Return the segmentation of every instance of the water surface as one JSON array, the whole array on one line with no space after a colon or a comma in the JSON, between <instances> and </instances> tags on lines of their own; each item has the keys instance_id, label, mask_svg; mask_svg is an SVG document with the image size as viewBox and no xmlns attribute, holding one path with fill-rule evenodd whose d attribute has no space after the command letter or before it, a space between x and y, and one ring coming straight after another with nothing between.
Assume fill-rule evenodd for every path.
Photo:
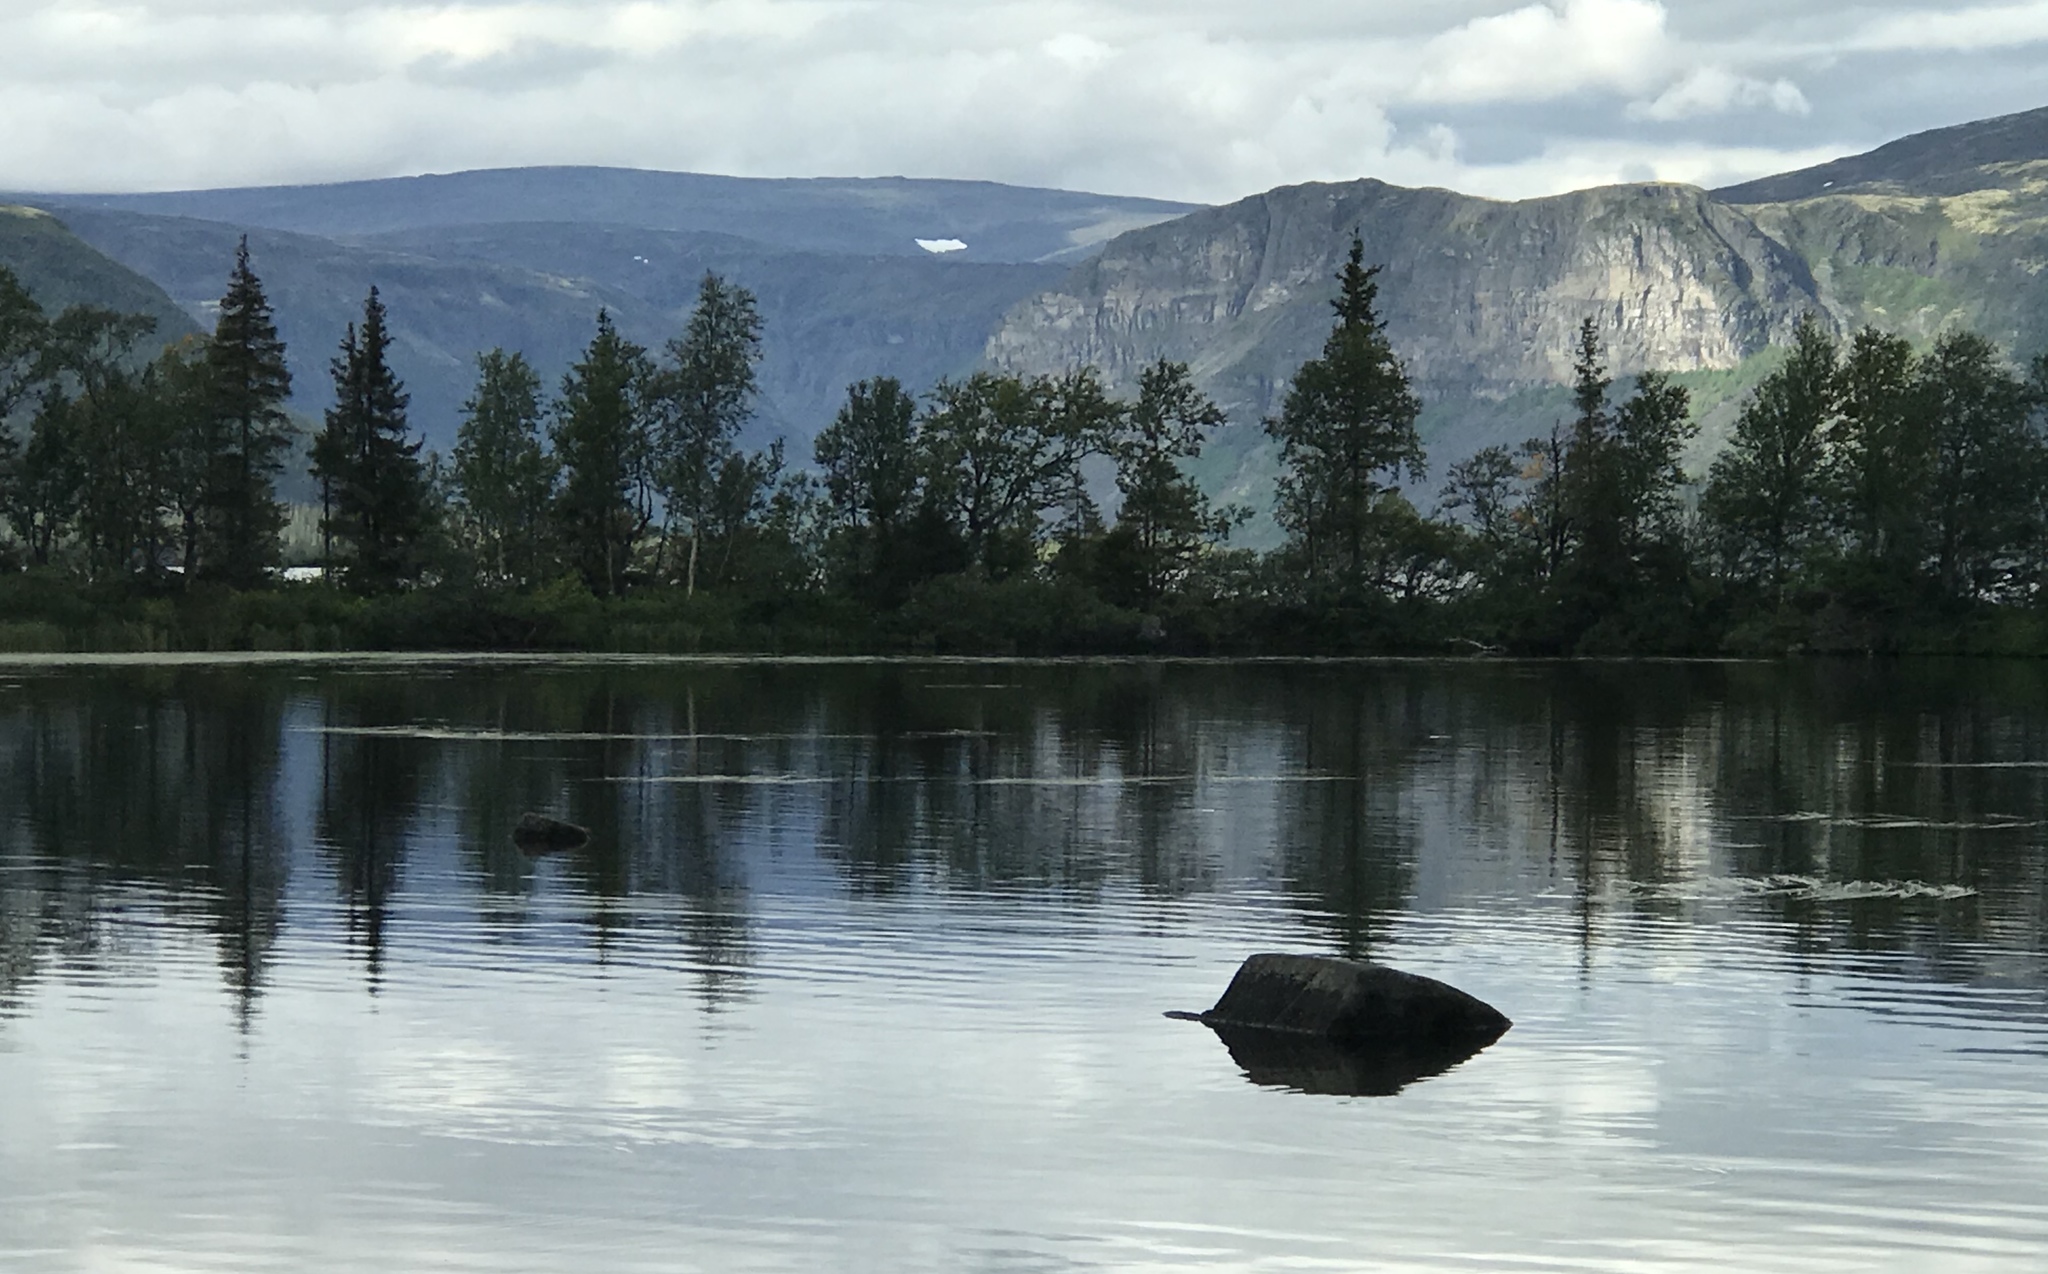
<instances>
[{"instance_id":1,"label":"water surface","mask_svg":"<svg viewBox=\"0 0 2048 1274\"><path fill-rule=\"evenodd\" d=\"M0 1267L24 1271L745 1270L2029 1270L2048 1249L2048 669L2033 664L875 664L385 660L0 665ZM1207 1029L1160 1015L1212 1003L1242 956L1265 948L1365 955L1455 982L1516 1019L1494 1047L1393 1097L1329 1096L1252 1083ZM590 826L587 848L531 858L508 834L529 808Z\"/></svg>"}]
</instances>

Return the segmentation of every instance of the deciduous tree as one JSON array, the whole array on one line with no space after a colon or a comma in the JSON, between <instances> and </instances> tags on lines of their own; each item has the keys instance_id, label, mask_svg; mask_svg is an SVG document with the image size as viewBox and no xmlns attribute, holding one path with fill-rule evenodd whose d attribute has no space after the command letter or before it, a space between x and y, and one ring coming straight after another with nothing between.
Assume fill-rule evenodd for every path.
<instances>
[{"instance_id":1,"label":"deciduous tree","mask_svg":"<svg viewBox=\"0 0 2048 1274\"><path fill-rule=\"evenodd\" d=\"M478 384L466 403L454 453L453 472L458 516L467 529L487 577L498 583L530 585L542 576L551 541L550 508L557 476L555 464L544 450L541 434L543 413L540 378L522 355L495 349L478 357Z\"/></svg>"}]
</instances>

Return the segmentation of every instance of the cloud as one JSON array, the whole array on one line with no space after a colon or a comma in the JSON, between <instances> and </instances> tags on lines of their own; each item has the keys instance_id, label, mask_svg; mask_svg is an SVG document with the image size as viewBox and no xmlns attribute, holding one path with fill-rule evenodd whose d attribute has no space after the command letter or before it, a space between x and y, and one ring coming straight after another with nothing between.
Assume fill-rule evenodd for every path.
<instances>
[{"instance_id":1,"label":"cloud","mask_svg":"<svg viewBox=\"0 0 2048 1274\"><path fill-rule=\"evenodd\" d=\"M1228 0L712 0L10 0L0 11L10 70L0 87L0 189L125 189L333 179L527 163L603 163L762 175L910 173L1221 201L1284 183L1369 176L1488 192L1552 190L1678 166L1757 176L1823 150L1844 154L1905 131L2012 108L2028 50L2048 31L2048 2L1985 7L1914 0L1819 0L1796 6L1752 0L1268 0L1255 7ZM1872 75L1923 46L1947 51L1942 92L1929 97L1933 73ZM2007 59L2002 78L1969 73L1993 56Z\"/></svg>"},{"instance_id":2,"label":"cloud","mask_svg":"<svg viewBox=\"0 0 2048 1274\"><path fill-rule=\"evenodd\" d=\"M1627 111L1631 118L1664 121L1674 121L1721 114L1738 109L1768 108L1789 115L1810 115L1812 106L1802 91L1789 80L1781 78L1768 82L1736 74L1719 66L1707 66L1691 72L1650 101L1631 103Z\"/></svg>"},{"instance_id":3,"label":"cloud","mask_svg":"<svg viewBox=\"0 0 2048 1274\"><path fill-rule=\"evenodd\" d=\"M2032 3L1950 8L1929 5L1869 22L1845 44L1850 50L1862 51L1911 50L1979 50L2011 47L2048 42L2048 3Z\"/></svg>"},{"instance_id":4,"label":"cloud","mask_svg":"<svg viewBox=\"0 0 2048 1274\"><path fill-rule=\"evenodd\" d=\"M1568 0L1560 7L1537 3L1502 14L1475 19L1428 41L1421 53L1422 70L1407 97L1424 102L1502 102L1543 100L1596 88L1632 93L1653 82L1677 56L1667 35L1665 7L1651 0Z\"/></svg>"}]
</instances>

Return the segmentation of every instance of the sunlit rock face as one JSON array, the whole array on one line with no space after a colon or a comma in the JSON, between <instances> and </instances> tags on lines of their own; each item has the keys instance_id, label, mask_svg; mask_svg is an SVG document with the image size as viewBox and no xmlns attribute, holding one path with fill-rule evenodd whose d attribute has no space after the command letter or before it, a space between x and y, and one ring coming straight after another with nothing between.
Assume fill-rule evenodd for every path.
<instances>
[{"instance_id":1,"label":"sunlit rock face","mask_svg":"<svg viewBox=\"0 0 2048 1274\"><path fill-rule=\"evenodd\" d=\"M1271 411L1293 367L1317 348L1330 322L1331 281L1356 229L1370 263L1382 263L1381 308L1396 348L1425 393L1492 396L1569 379L1578 325L1588 316L1599 322L1615 371L1727 369L1788 334L1803 312L1828 312L1804 263L1745 214L1694 188L1661 184L1604 188L1515 204L1362 181L1290 187L1124 235L1055 289L1018 305L988 342L988 359L1002 368L1034 372L1093 362L1122 385L1159 356L1184 360L1241 419Z\"/></svg>"}]
</instances>

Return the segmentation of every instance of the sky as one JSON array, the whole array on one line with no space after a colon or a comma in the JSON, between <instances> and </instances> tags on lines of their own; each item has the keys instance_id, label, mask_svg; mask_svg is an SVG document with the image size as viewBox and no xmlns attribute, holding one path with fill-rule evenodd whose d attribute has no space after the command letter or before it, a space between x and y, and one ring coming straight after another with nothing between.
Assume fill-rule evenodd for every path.
<instances>
[{"instance_id":1,"label":"sky","mask_svg":"<svg viewBox=\"0 0 2048 1274\"><path fill-rule=\"evenodd\" d=\"M758 0L0 0L0 190L121 191L325 181L531 164L607 164L754 176L947 176L1217 203L1293 182L1369 177L1509 198L1650 178L1714 185L1815 163L1916 131L2048 104L2048 1L1830 0Z\"/></svg>"}]
</instances>

